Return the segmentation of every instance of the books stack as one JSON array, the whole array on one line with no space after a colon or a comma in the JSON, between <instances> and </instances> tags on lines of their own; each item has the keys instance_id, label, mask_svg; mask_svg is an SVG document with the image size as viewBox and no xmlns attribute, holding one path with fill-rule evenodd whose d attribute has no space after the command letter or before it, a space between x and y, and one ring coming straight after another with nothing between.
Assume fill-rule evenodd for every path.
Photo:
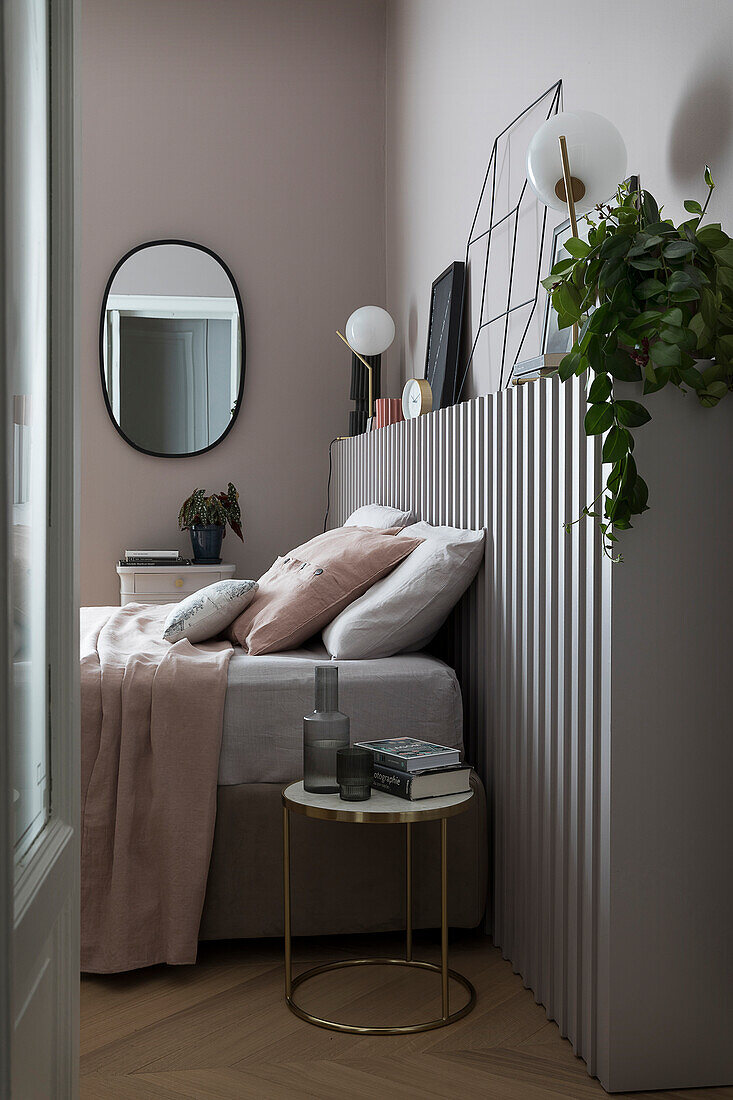
<instances>
[{"instance_id":1,"label":"books stack","mask_svg":"<svg viewBox=\"0 0 733 1100\"><path fill-rule=\"evenodd\" d=\"M125 554L118 564L122 566L173 566L190 565L190 559L182 558L178 550L138 550L125 550Z\"/></svg>"},{"instance_id":2,"label":"books stack","mask_svg":"<svg viewBox=\"0 0 733 1100\"><path fill-rule=\"evenodd\" d=\"M402 737L375 741L358 742L358 747L369 749L374 757L373 789L385 792L409 800L443 796L465 792L470 789L470 767L461 765L459 750L411 738Z\"/></svg>"}]
</instances>

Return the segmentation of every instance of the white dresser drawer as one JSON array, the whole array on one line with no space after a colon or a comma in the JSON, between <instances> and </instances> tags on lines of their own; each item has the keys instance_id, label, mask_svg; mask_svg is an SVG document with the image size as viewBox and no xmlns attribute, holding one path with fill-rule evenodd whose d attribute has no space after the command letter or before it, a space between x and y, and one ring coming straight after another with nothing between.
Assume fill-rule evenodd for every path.
<instances>
[{"instance_id":1,"label":"white dresser drawer","mask_svg":"<svg viewBox=\"0 0 733 1100\"><path fill-rule=\"evenodd\" d=\"M182 600L184 596L223 579L219 570L205 571L191 567L182 569L178 572L167 572L161 575L153 572L135 573L134 578L134 590L135 594L147 595L152 593L172 596Z\"/></svg>"},{"instance_id":2,"label":"white dresser drawer","mask_svg":"<svg viewBox=\"0 0 733 1100\"><path fill-rule=\"evenodd\" d=\"M118 566L117 571L120 581L120 602L122 606L134 602L146 604L178 603L188 595L221 580L232 579L235 572L235 565L223 562L219 565L208 567L185 566L181 567L155 566Z\"/></svg>"}]
</instances>

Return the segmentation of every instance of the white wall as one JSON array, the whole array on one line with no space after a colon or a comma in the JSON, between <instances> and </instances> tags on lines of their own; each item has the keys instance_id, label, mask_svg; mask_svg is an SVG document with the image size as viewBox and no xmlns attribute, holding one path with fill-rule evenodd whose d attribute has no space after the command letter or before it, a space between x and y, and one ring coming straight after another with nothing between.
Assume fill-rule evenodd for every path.
<instances>
[{"instance_id":1,"label":"white wall","mask_svg":"<svg viewBox=\"0 0 733 1100\"><path fill-rule=\"evenodd\" d=\"M534 98L561 77L566 108L582 107L608 116L622 132L628 148L629 167L675 218L681 215L683 198L703 196L702 167L708 161L719 184L711 205L711 217L733 226L733 8L729 0L622 0L612 5L595 0L569 0L560 6L537 0L509 4L486 0L390 0L387 27L387 299L397 324L401 376L423 375L430 287L434 278L454 259L463 259L468 233L494 137ZM498 198L506 203L522 184L527 131L501 157ZM509 235L498 233L489 295L494 314L504 308ZM465 396L491 391L498 387L496 348L490 360L483 342ZM539 213L535 199L522 220L519 250L525 276L535 256ZM537 328L528 355L539 352ZM473 268L471 284L474 296L480 271Z\"/></svg>"}]
</instances>

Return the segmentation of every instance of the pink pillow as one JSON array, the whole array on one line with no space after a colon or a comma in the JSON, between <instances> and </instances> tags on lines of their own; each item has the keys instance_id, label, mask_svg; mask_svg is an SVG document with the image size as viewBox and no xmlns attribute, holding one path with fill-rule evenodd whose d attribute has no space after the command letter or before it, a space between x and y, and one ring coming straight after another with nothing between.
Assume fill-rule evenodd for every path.
<instances>
[{"instance_id":1,"label":"pink pillow","mask_svg":"<svg viewBox=\"0 0 733 1100\"><path fill-rule=\"evenodd\" d=\"M253 600L228 629L227 635L232 642L240 645L253 656L295 648L320 630L348 605L389 572L421 543L422 539L403 535L397 540L393 532L359 527L342 527L325 533L294 549L287 557L279 558L259 580L259 588Z\"/></svg>"}]
</instances>

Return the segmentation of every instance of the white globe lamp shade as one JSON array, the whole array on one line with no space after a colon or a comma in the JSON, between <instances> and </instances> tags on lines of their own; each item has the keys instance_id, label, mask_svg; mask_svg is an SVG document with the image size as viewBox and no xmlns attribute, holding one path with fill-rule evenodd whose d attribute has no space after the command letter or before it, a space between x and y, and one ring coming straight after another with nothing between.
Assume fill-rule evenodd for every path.
<instances>
[{"instance_id":1,"label":"white globe lamp shade","mask_svg":"<svg viewBox=\"0 0 733 1100\"><path fill-rule=\"evenodd\" d=\"M603 116L584 110L562 112L551 117L538 130L530 142L527 155L527 178L534 191L546 206L559 210L567 210L564 198L563 172L559 141L561 134L566 138L571 179L580 180L586 192L575 204L577 213L583 214L611 198L626 175L627 153L624 141L616 127ZM559 196L556 189L560 182L561 186Z\"/></svg>"},{"instance_id":2,"label":"white globe lamp shade","mask_svg":"<svg viewBox=\"0 0 733 1100\"><path fill-rule=\"evenodd\" d=\"M364 306L353 312L346 323L346 339L353 350L364 356L380 355L389 348L395 338L395 324L389 313L379 306Z\"/></svg>"}]
</instances>

